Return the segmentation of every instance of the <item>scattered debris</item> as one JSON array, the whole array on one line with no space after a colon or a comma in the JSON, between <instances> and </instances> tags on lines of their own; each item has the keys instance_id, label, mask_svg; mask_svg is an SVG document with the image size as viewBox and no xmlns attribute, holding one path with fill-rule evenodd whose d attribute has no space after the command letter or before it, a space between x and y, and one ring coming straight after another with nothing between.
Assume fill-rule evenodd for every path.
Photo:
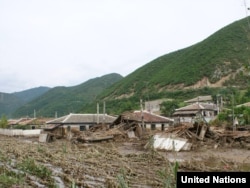
<instances>
[{"instance_id":1,"label":"scattered debris","mask_svg":"<svg viewBox=\"0 0 250 188\"><path fill-rule=\"evenodd\" d=\"M227 146L232 147L234 146L239 147L250 148L250 131L230 131L223 129L219 129L211 128L206 124L202 123L198 124L189 124L181 124L177 126L169 128L165 131L154 135L154 147L155 149L171 151L191 150L193 148L197 148L197 146L206 144L206 142L208 146L214 146L214 148L218 148L220 146Z\"/></svg>"}]
</instances>

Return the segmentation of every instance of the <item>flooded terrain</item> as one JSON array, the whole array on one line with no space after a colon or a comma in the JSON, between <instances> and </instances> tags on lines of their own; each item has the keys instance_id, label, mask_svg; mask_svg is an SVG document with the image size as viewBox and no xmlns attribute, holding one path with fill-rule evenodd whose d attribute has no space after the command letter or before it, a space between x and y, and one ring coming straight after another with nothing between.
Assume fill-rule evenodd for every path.
<instances>
[{"instance_id":1,"label":"flooded terrain","mask_svg":"<svg viewBox=\"0 0 250 188\"><path fill-rule=\"evenodd\" d=\"M250 171L250 150L247 148L223 147L216 147L212 144L201 142L198 147L189 151L181 151L177 152L171 151L159 151L145 146L149 141L148 137L137 139L116 139L108 141L89 143L73 143L65 139L57 139L52 142L46 143L39 143L37 138L15 137L0 136L0 171L1 169L0 183L1 187L23 188L40 187L56 187L60 188L75 187L93 188L100 187L138 187L142 188L159 187L166 187L166 183L171 186L175 186L174 170L177 166L179 171Z\"/></svg>"}]
</instances>

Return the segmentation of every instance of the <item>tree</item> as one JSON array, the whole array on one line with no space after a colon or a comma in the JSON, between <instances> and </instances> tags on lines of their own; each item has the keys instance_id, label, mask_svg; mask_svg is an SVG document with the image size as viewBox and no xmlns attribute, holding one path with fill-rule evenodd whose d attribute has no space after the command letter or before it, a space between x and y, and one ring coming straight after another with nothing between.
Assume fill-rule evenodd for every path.
<instances>
[{"instance_id":1,"label":"tree","mask_svg":"<svg viewBox=\"0 0 250 188\"><path fill-rule=\"evenodd\" d=\"M4 115L2 115L0 123L0 128L7 128L8 124L8 121L6 116Z\"/></svg>"},{"instance_id":2,"label":"tree","mask_svg":"<svg viewBox=\"0 0 250 188\"><path fill-rule=\"evenodd\" d=\"M178 102L175 100L171 100L173 101L166 101L162 102L161 107L160 105L161 113L167 116L170 116L174 113L175 109L179 108Z\"/></svg>"}]
</instances>

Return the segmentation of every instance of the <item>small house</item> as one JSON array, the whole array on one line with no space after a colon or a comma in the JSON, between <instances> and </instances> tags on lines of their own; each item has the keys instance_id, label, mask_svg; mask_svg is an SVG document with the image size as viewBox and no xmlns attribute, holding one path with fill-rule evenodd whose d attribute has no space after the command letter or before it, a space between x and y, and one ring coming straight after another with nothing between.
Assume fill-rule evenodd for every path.
<instances>
[{"instance_id":1,"label":"small house","mask_svg":"<svg viewBox=\"0 0 250 188\"><path fill-rule=\"evenodd\" d=\"M154 130L158 129L159 130L163 130L167 127L171 125L172 125L174 120L167 117L162 116L146 111L135 111L133 112L125 112L118 117L113 123L112 126L120 125L121 124L125 124L129 126L136 125L138 125L143 128Z\"/></svg>"},{"instance_id":2,"label":"small house","mask_svg":"<svg viewBox=\"0 0 250 188\"><path fill-rule=\"evenodd\" d=\"M63 116L46 122L47 126L48 127L44 129L44 131L49 132L53 132L63 136L70 130L83 131L88 130L96 125L102 124L108 126L116 119L116 117L105 114L78 114L70 113L69 115Z\"/></svg>"},{"instance_id":3,"label":"small house","mask_svg":"<svg viewBox=\"0 0 250 188\"><path fill-rule=\"evenodd\" d=\"M218 112L218 110L217 105L216 105L212 103L202 103L198 102L200 103L194 103L178 109L177 108L173 114L173 115L177 121L177 122L181 123L183 122L190 123L194 123L195 119L197 118L201 118L206 122L208 122L214 119L216 116Z\"/></svg>"}]
</instances>

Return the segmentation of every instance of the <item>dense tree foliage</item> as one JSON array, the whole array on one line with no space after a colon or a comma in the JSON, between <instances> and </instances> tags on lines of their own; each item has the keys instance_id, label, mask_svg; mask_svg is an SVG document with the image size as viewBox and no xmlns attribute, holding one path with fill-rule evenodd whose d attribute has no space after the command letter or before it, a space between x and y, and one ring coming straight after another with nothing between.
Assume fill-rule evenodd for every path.
<instances>
[{"instance_id":1,"label":"dense tree foliage","mask_svg":"<svg viewBox=\"0 0 250 188\"><path fill-rule=\"evenodd\" d=\"M2 115L0 123L0 128L7 128L8 124L8 121L6 116L4 115Z\"/></svg>"}]
</instances>

